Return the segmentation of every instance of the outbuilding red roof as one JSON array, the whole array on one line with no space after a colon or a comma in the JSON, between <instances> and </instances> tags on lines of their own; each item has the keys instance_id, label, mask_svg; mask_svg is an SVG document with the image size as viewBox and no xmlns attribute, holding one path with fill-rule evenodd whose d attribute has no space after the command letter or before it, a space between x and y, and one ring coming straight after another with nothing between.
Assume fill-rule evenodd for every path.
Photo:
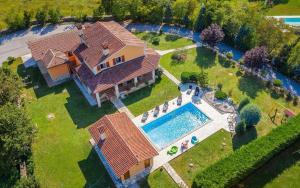
<instances>
[{"instance_id":1,"label":"outbuilding red roof","mask_svg":"<svg viewBox=\"0 0 300 188\"><path fill-rule=\"evenodd\" d=\"M46 68L49 68L57 66L65 63L68 62L68 58L65 53L55 50L49 49L45 54L41 61Z\"/></svg>"},{"instance_id":2,"label":"outbuilding red roof","mask_svg":"<svg viewBox=\"0 0 300 188\"><path fill-rule=\"evenodd\" d=\"M97 145L114 172L118 177L125 174L130 168L142 161L153 158L155 156L159 154L155 149L140 131L127 115L123 112L124 113L118 113L105 116L93 124L89 129L89 131Z\"/></svg>"},{"instance_id":3,"label":"outbuilding red roof","mask_svg":"<svg viewBox=\"0 0 300 188\"><path fill-rule=\"evenodd\" d=\"M152 49L147 49L145 56L139 57L129 61L120 64L108 69L102 71L95 76L90 69L84 63L76 68L76 71L79 76L92 91L96 93L100 92L112 87L116 84L119 84L132 79L136 77L150 72L157 69L159 61L160 56Z\"/></svg>"}]
</instances>

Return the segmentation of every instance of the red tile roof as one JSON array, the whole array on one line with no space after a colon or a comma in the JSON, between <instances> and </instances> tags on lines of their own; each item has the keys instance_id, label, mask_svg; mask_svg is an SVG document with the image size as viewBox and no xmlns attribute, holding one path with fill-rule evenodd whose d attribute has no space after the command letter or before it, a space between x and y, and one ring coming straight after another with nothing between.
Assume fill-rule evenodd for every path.
<instances>
[{"instance_id":1,"label":"red tile roof","mask_svg":"<svg viewBox=\"0 0 300 188\"><path fill-rule=\"evenodd\" d=\"M37 61L41 60L49 49L65 52L71 51L72 49L80 44L80 38L77 30L73 30L71 31L67 31L62 33L56 34L39 39L30 41L28 44L32 54L32 57Z\"/></svg>"},{"instance_id":2,"label":"red tile roof","mask_svg":"<svg viewBox=\"0 0 300 188\"><path fill-rule=\"evenodd\" d=\"M147 159L150 159L159 154L136 126L125 113L117 113L115 114L107 115L102 118L93 124L89 129L89 131L95 141L114 172L118 177L125 174L130 168L139 163ZM105 139L101 141L101 134L105 134Z\"/></svg>"},{"instance_id":3,"label":"red tile roof","mask_svg":"<svg viewBox=\"0 0 300 188\"><path fill-rule=\"evenodd\" d=\"M82 32L82 36L84 43L79 46L74 52L77 56L79 58L89 64L90 67L94 67L101 62L124 47L124 46L129 45L145 47L145 43L135 36L130 32L117 23L113 21L109 22L97 22L93 24L88 24L83 27ZM109 55L104 55L103 50L104 50L104 46L108 47L109 51Z\"/></svg>"},{"instance_id":4,"label":"red tile roof","mask_svg":"<svg viewBox=\"0 0 300 188\"><path fill-rule=\"evenodd\" d=\"M67 62L68 62L68 58L65 53L55 50L49 49L45 54L41 61L46 68L49 68L63 64Z\"/></svg>"},{"instance_id":5,"label":"red tile roof","mask_svg":"<svg viewBox=\"0 0 300 188\"><path fill-rule=\"evenodd\" d=\"M104 70L96 75L94 75L90 69L84 64L83 64L76 68L77 73L80 77L91 90L95 93L100 92L112 87L116 84L119 84L132 79L136 77L150 72L157 69L160 56L152 49L146 49L146 55L120 64L106 70Z\"/></svg>"}]
</instances>

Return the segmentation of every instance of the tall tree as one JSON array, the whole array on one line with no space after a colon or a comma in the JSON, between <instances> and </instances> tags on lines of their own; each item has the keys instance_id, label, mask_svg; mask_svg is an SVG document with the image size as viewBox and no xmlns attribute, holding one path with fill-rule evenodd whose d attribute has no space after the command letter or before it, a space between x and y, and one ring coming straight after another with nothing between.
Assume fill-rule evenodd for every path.
<instances>
[{"instance_id":1,"label":"tall tree","mask_svg":"<svg viewBox=\"0 0 300 188\"><path fill-rule=\"evenodd\" d=\"M0 108L0 176L5 176L11 173L11 171L15 169L21 162L27 160L31 153L31 145L33 137L34 129L32 124L27 115L22 108L20 108L15 105L8 103Z\"/></svg>"},{"instance_id":2,"label":"tall tree","mask_svg":"<svg viewBox=\"0 0 300 188\"><path fill-rule=\"evenodd\" d=\"M47 20L48 14L48 12L46 8L42 8L42 9L37 10L35 17L38 24L42 25L46 25L45 24Z\"/></svg>"},{"instance_id":3,"label":"tall tree","mask_svg":"<svg viewBox=\"0 0 300 188\"><path fill-rule=\"evenodd\" d=\"M48 13L49 15L49 22L53 24L56 24L60 21L61 17L60 10L58 8L54 9L55 8L51 8Z\"/></svg>"},{"instance_id":4,"label":"tall tree","mask_svg":"<svg viewBox=\"0 0 300 188\"><path fill-rule=\"evenodd\" d=\"M217 44L223 40L224 36L224 34L220 26L216 24L211 24L208 28L204 29L201 33L201 38L204 42L213 47L217 45Z\"/></svg>"},{"instance_id":5,"label":"tall tree","mask_svg":"<svg viewBox=\"0 0 300 188\"><path fill-rule=\"evenodd\" d=\"M173 11L170 3L168 4L167 5L164 12L164 22L169 24L170 23L172 22L173 18Z\"/></svg>"},{"instance_id":6,"label":"tall tree","mask_svg":"<svg viewBox=\"0 0 300 188\"><path fill-rule=\"evenodd\" d=\"M31 24L31 16L32 16L30 12L26 10L24 10L23 15L23 23L25 28L29 28Z\"/></svg>"},{"instance_id":7,"label":"tall tree","mask_svg":"<svg viewBox=\"0 0 300 188\"><path fill-rule=\"evenodd\" d=\"M239 30L239 31L235 39L235 44L238 49L244 50L248 50L254 47L255 47L256 43L256 36L255 31L253 27L246 24L244 24Z\"/></svg>"},{"instance_id":8,"label":"tall tree","mask_svg":"<svg viewBox=\"0 0 300 188\"><path fill-rule=\"evenodd\" d=\"M205 30L206 24L206 9L205 5L202 5L200 9L199 13L194 25L194 30L198 32L203 30L204 28Z\"/></svg>"},{"instance_id":9,"label":"tall tree","mask_svg":"<svg viewBox=\"0 0 300 188\"><path fill-rule=\"evenodd\" d=\"M23 85L19 77L13 73L10 69L6 68L1 68L0 66L0 106L5 104L8 103L19 104L20 100L21 88L22 90Z\"/></svg>"}]
</instances>

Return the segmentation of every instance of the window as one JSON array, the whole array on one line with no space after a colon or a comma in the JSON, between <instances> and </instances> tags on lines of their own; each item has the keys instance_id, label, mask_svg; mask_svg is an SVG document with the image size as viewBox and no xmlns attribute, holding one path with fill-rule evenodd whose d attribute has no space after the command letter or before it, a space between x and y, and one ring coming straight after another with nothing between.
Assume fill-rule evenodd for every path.
<instances>
[{"instance_id":1,"label":"window","mask_svg":"<svg viewBox=\"0 0 300 188\"><path fill-rule=\"evenodd\" d=\"M114 59L113 58L114 65L124 62L125 62L125 57L123 56L119 56L121 57L118 57Z\"/></svg>"},{"instance_id":2,"label":"window","mask_svg":"<svg viewBox=\"0 0 300 188\"><path fill-rule=\"evenodd\" d=\"M97 71L101 71L100 70L108 68L108 67L107 63L102 63L97 66Z\"/></svg>"}]
</instances>

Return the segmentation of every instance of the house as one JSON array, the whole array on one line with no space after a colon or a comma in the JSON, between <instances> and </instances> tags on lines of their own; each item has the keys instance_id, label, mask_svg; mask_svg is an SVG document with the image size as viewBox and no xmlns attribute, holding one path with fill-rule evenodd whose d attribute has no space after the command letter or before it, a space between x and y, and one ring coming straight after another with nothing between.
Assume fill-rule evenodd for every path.
<instances>
[{"instance_id":1,"label":"house","mask_svg":"<svg viewBox=\"0 0 300 188\"><path fill-rule=\"evenodd\" d=\"M120 97L120 95L129 93L155 82L155 70L157 69L160 56L153 49L147 48L146 44L116 22L111 21L109 22L97 22L93 24L86 24L73 31L69 31L32 41L30 41L28 45L31 51L33 59L38 62L38 66L49 87L59 84L71 78L77 79L86 91L86 92L96 100L99 107L103 101Z\"/></svg>"},{"instance_id":2,"label":"house","mask_svg":"<svg viewBox=\"0 0 300 188\"><path fill-rule=\"evenodd\" d=\"M117 113L105 116L90 126L89 131L95 143L96 152L98 148L100 151L100 158L102 162L109 172L111 176L115 177L122 182L124 182L148 169L151 169L153 162L153 157L159 154L142 133L127 115L123 112L124 113Z\"/></svg>"}]
</instances>

